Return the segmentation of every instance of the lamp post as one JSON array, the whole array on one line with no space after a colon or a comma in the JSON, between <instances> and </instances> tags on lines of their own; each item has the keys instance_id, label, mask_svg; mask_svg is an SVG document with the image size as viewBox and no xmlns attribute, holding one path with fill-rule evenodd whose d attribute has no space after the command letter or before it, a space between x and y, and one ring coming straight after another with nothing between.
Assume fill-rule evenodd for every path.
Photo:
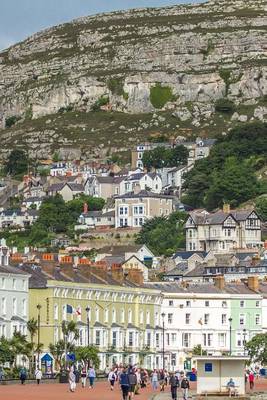
<instances>
[{"instance_id":1,"label":"lamp post","mask_svg":"<svg viewBox=\"0 0 267 400\"><path fill-rule=\"evenodd\" d=\"M162 366L163 364L163 370L165 370L165 318L166 314L164 313L161 314L162 320L162 329L163 333L162 346L162 353L163 361Z\"/></svg>"},{"instance_id":2,"label":"lamp post","mask_svg":"<svg viewBox=\"0 0 267 400\"><path fill-rule=\"evenodd\" d=\"M229 321L229 325L230 341L230 357L232 354L232 320L233 320L231 316L228 320Z\"/></svg>"},{"instance_id":3,"label":"lamp post","mask_svg":"<svg viewBox=\"0 0 267 400\"><path fill-rule=\"evenodd\" d=\"M89 318L90 308L88 305L85 310L86 310L87 316L87 344L89 347L90 343L90 329L89 325L90 321Z\"/></svg>"},{"instance_id":4,"label":"lamp post","mask_svg":"<svg viewBox=\"0 0 267 400\"><path fill-rule=\"evenodd\" d=\"M246 338L247 332L245 328L243 330L243 342L244 352L244 357L245 355L246 349L245 345L246 347Z\"/></svg>"},{"instance_id":5,"label":"lamp post","mask_svg":"<svg viewBox=\"0 0 267 400\"><path fill-rule=\"evenodd\" d=\"M37 365L38 369L40 367L39 362L40 364L40 315L41 305L39 304L37 304L38 315L37 320L38 331L37 334Z\"/></svg>"}]
</instances>

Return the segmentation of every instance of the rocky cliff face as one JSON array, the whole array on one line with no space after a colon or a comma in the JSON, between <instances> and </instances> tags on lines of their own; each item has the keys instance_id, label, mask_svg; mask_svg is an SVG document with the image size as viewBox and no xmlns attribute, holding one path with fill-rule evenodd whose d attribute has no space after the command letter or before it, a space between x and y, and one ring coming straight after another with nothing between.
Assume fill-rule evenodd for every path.
<instances>
[{"instance_id":1,"label":"rocky cliff face","mask_svg":"<svg viewBox=\"0 0 267 400\"><path fill-rule=\"evenodd\" d=\"M253 117L262 119L267 111L265 106L267 93L267 0L213 0L203 4L118 12L83 18L43 31L12 47L0 54L0 116L3 126L7 118L19 116L24 120L37 119L47 115L71 110L86 112L100 108L134 114L151 113L161 110L170 111L181 121L191 119L196 126L200 119L209 119L214 112L214 104L216 100L226 97L238 105L250 106L255 105ZM239 114L233 118L240 119Z\"/></svg>"}]
</instances>

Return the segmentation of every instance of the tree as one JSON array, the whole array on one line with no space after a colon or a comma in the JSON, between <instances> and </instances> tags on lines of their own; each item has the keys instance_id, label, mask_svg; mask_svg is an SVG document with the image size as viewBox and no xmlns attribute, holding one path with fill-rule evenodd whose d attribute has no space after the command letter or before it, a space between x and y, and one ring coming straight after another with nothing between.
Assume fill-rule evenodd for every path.
<instances>
[{"instance_id":1,"label":"tree","mask_svg":"<svg viewBox=\"0 0 267 400\"><path fill-rule=\"evenodd\" d=\"M147 169L156 168L171 167L175 167L183 165L187 163L188 154L188 150L183 145L179 145L173 148L167 148L163 146L159 146L152 150L145 151L142 158L143 164Z\"/></svg>"},{"instance_id":2,"label":"tree","mask_svg":"<svg viewBox=\"0 0 267 400\"><path fill-rule=\"evenodd\" d=\"M262 333L254 336L251 340L247 342L245 346L248 352L251 361L260 363L262 365L266 365L267 361L267 333Z\"/></svg>"},{"instance_id":3,"label":"tree","mask_svg":"<svg viewBox=\"0 0 267 400\"><path fill-rule=\"evenodd\" d=\"M32 318L28 320L27 325L27 329L29 333L30 337L30 347L31 353L29 359L29 372L31 376L33 369L33 363L34 353L35 347L34 338L38 330L38 324L36 319Z\"/></svg>"},{"instance_id":4,"label":"tree","mask_svg":"<svg viewBox=\"0 0 267 400\"><path fill-rule=\"evenodd\" d=\"M224 167L221 171L216 171L211 175L212 185L206 193L206 205L209 210L211 210L217 207L222 207L225 202L230 204L233 207L235 207L251 198L255 197L259 192L259 185L255 175L249 166L244 162L239 162L235 157L231 157L226 160Z\"/></svg>"},{"instance_id":5,"label":"tree","mask_svg":"<svg viewBox=\"0 0 267 400\"><path fill-rule=\"evenodd\" d=\"M186 213L182 212L173 212L170 216L166 217L162 216L160 217L156 217L152 219L147 221L143 226L137 237L137 243L142 244L146 244L155 254L169 256L176 252L179 248L183 248L185 244L184 225L186 218Z\"/></svg>"},{"instance_id":6,"label":"tree","mask_svg":"<svg viewBox=\"0 0 267 400\"><path fill-rule=\"evenodd\" d=\"M0 340L0 364L4 365L2 364L8 363L12 365L13 365L16 356L15 353L12 348L9 340L4 337L1 337Z\"/></svg>"},{"instance_id":7,"label":"tree","mask_svg":"<svg viewBox=\"0 0 267 400\"><path fill-rule=\"evenodd\" d=\"M56 366L57 367L61 370L62 370L65 361L65 352L70 353L74 352L75 348L76 347L72 344L67 342L67 345L65 341L66 340L60 340L55 344L50 344L49 346L49 350L53 357L54 357Z\"/></svg>"},{"instance_id":8,"label":"tree","mask_svg":"<svg viewBox=\"0 0 267 400\"><path fill-rule=\"evenodd\" d=\"M100 364L100 360L98 355L99 351L95 346L86 346L84 347L77 347L75 351L76 356L77 360L82 362L85 365L92 365L97 369L98 369Z\"/></svg>"},{"instance_id":9,"label":"tree","mask_svg":"<svg viewBox=\"0 0 267 400\"><path fill-rule=\"evenodd\" d=\"M182 188L185 190L184 202L194 207L207 207L210 209L220 207L224 201L228 201L235 207L261 193L266 193L267 190L263 183L258 183L255 173L267 163L267 123L256 122L238 126L231 130L227 136L221 136L217 141L211 150L210 155L206 158L196 162L194 168L185 175L185 180Z\"/></svg>"},{"instance_id":10,"label":"tree","mask_svg":"<svg viewBox=\"0 0 267 400\"><path fill-rule=\"evenodd\" d=\"M265 223L267 220L267 197L261 197L256 200L256 210L261 218Z\"/></svg>"},{"instance_id":11,"label":"tree","mask_svg":"<svg viewBox=\"0 0 267 400\"><path fill-rule=\"evenodd\" d=\"M16 150L12 150L5 164L5 173L14 176L21 176L27 173L29 161L27 154L22 150L18 149L14 149Z\"/></svg>"},{"instance_id":12,"label":"tree","mask_svg":"<svg viewBox=\"0 0 267 400\"><path fill-rule=\"evenodd\" d=\"M27 341L26 335L20 334L22 333L15 331L12 338L10 341L10 345L11 351L14 355L14 366L16 366L17 357L20 355L28 357L30 354L30 349L29 344Z\"/></svg>"},{"instance_id":13,"label":"tree","mask_svg":"<svg viewBox=\"0 0 267 400\"><path fill-rule=\"evenodd\" d=\"M207 351L202 349L202 347L200 343L199 345L197 345L193 348L192 352L193 356L202 356L207 355Z\"/></svg>"}]
</instances>

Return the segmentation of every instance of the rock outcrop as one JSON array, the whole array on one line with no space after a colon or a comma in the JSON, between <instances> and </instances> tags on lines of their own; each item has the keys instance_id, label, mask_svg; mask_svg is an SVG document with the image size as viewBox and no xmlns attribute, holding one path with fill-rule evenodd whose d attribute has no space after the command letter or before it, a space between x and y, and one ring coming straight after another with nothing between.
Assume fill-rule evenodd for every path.
<instances>
[{"instance_id":1,"label":"rock outcrop","mask_svg":"<svg viewBox=\"0 0 267 400\"><path fill-rule=\"evenodd\" d=\"M158 110L169 111L179 120L186 121L191 118L193 109L204 110L203 118L208 119L213 111L216 100L226 97L236 104L259 104L255 115L265 119L267 88L267 0L213 0L201 4L145 9L117 12L82 18L38 33L0 53L0 118L3 128L10 117L19 117L23 120L35 119L51 114L72 110L84 112L99 108L127 113L152 113ZM163 91L168 88L168 95Z\"/></svg>"}]
</instances>

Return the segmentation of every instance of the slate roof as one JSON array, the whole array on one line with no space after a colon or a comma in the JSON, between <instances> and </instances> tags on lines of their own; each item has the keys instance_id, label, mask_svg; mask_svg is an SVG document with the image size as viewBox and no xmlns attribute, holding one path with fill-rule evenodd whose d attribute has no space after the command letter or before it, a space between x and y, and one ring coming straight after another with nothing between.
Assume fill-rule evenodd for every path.
<instances>
[{"instance_id":1,"label":"slate roof","mask_svg":"<svg viewBox=\"0 0 267 400\"><path fill-rule=\"evenodd\" d=\"M69 186L69 188L73 191L80 191L80 192L84 191L84 187L82 184L76 183L69 183L63 182L61 183L56 183L51 185L48 189L49 192L58 192L62 190L65 186L65 185Z\"/></svg>"},{"instance_id":2,"label":"slate roof","mask_svg":"<svg viewBox=\"0 0 267 400\"><path fill-rule=\"evenodd\" d=\"M203 258L205 258L208 253L203 251L178 251L172 258L174 259L178 257L182 258L184 260L188 260L192 255L196 254L202 257Z\"/></svg>"},{"instance_id":3,"label":"slate roof","mask_svg":"<svg viewBox=\"0 0 267 400\"><path fill-rule=\"evenodd\" d=\"M23 271L22 271L17 267L12 266L8 265L9 266L4 266L0 265L0 273L14 274L23 275L29 275Z\"/></svg>"},{"instance_id":4,"label":"slate roof","mask_svg":"<svg viewBox=\"0 0 267 400\"><path fill-rule=\"evenodd\" d=\"M135 198L157 198L168 199L173 200L173 197L165 195L163 195L155 193L145 190L141 190L140 192L136 193L132 192L117 196L115 196L115 199L121 199L126 198L124 199L130 198L128 199Z\"/></svg>"},{"instance_id":5,"label":"slate roof","mask_svg":"<svg viewBox=\"0 0 267 400\"><path fill-rule=\"evenodd\" d=\"M229 212L230 213L226 213L222 211L221 210L214 213L209 213L204 210L196 210L189 213L189 214L195 223L195 224L202 225L208 224L210 225L214 225L221 224L230 216L238 222L245 221L254 210L250 209L248 210L244 210L238 211L234 210Z\"/></svg>"}]
</instances>

